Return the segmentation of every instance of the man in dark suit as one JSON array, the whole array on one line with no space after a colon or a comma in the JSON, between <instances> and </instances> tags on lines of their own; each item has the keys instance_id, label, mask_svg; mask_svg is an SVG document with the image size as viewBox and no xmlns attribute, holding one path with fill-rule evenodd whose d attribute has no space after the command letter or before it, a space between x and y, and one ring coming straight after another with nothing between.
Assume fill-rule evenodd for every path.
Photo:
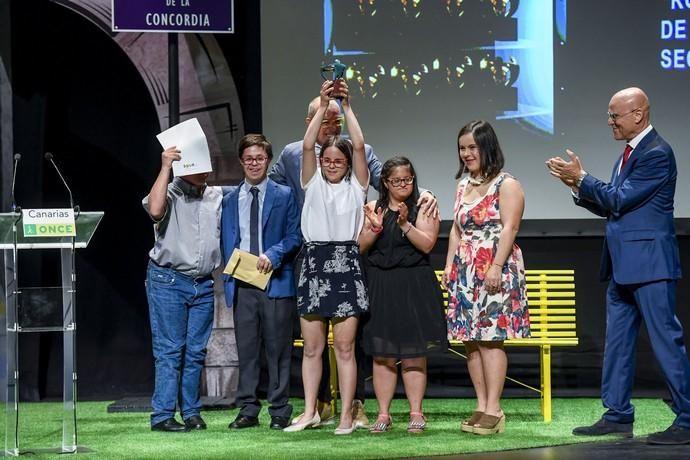
<instances>
[{"instance_id":1,"label":"man in dark suit","mask_svg":"<svg viewBox=\"0 0 690 460\"><path fill-rule=\"evenodd\" d=\"M602 401L607 410L599 421L590 426L574 428L573 434L592 436L610 434L632 436L635 409L630 402L634 378L636 343L640 324L643 320L648 330L652 347L664 375L673 400L672 408L677 417L667 430L648 436L648 444L690 444L690 366L683 340L683 329L676 315L676 284L681 275L678 247L675 234L673 215L677 170L673 150L650 124L649 100L640 88L627 88L614 94L608 107L608 123L616 140L623 140L627 143L624 153L615 163L610 182L601 181L586 172L577 156L568 149L569 162L557 157L547 160L549 172L571 188L577 205L607 219L600 277L609 281L607 292L607 321L602 381Z\"/></svg>"},{"instance_id":2,"label":"man in dark suit","mask_svg":"<svg viewBox=\"0 0 690 460\"><path fill-rule=\"evenodd\" d=\"M292 343L292 317L296 309L293 259L301 245L300 216L296 200L290 188L276 183L266 176L272 156L271 144L261 134L249 134L242 138L239 145L239 153L245 180L222 200L221 237L223 256L226 265L236 247L259 256L256 269L264 273L273 270L265 291L224 274L225 297L227 305L234 308L235 330L239 363L239 381L236 402L241 411L228 428L239 429L257 426L261 405L256 394L260 376L260 350L264 348L269 380L267 394L272 429L282 429L289 425L292 407L288 402Z\"/></svg>"}]
</instances>

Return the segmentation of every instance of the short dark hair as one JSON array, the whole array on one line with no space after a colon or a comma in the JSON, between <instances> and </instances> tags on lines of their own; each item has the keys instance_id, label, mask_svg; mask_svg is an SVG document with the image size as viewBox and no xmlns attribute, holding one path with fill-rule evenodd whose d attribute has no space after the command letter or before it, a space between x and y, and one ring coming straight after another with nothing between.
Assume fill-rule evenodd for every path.
<instances>
[{"instance_id":1,"label":"short dark hair","mask_svg":"<svg viewBox=\"0 0 690 460\"><path fill-rule=\"evenodd\" d=\"M491 124L486 121L480 120L475 120L467 124L461 128L458 134L456 142L456 147L459 153L459 142L461 137L467 134L472 134L474 141L478 148L480 153L481 174L488 179L492 179L499 174L504 166L504 157L496 134ZM460 158L460 167L455 177L457 180L461 177L465 170L462 160Z\"/></svg>"},{"instance_id":2,"label":"short dark hair","mask_svg":"<svg viewBox=\"0 0 690 460\"><path fill-rule=\"evenodd\" d=\"M390 177L395 168L407 166L411 174L414 178L412 186L412 193L405 202L409 211L408 220L415 224L418 210L416 205L419 198L418 179L414 167L408 158L403 156L396 156L388 160L383 164L381 172L380 179L382 185L379 191L379 198L376 203L375 210L381 208L386 211L390 202L390 197L388 187L382 183Z\"/></svg>"},{"instance_id":3,"label":"short dark hair","mask_svg":"<svg viewBox=\"0 0 690 460\"><path fill-rule=\"evenodd\" d=\"M242 159L243 154L246 149L253 146L257 146L262 148L268 156L269 161L273 159L272 149L272 145L266 138L263 134L247 134L240 139L238 150L238 155L240 159Z\"/></svg>"}]
</instances>

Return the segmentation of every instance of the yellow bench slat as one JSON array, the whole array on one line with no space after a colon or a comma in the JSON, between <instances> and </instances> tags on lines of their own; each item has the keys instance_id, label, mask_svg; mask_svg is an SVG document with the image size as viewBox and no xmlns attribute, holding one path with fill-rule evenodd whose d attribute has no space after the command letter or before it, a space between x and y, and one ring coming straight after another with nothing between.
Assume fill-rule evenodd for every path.
<instances>
[{"instance_id":1,"label":"yellow bench slat","mask_svg":"<svg viewBox=\"0 0 690 460\"><path fill-rule=\"evenodd\" d=\"M571 330L576 328L576 323L536 323L531 323L529 328L533 331L548 331L567 330Z\"/></svg>"},{"instance_id":2,"label":"yellow bench slat","mask_svg":"<svg viewBox=\"0 0 690 460\"><path fill-rule=\"evenodd\" d=\"M544 338L551 339L549 338L568 337L576 337L576 331L565 331L555 330L543 331L536 330L531 334L535 337Z\"/></svg>"},{"instance_id":3,"label":"yellow bench slat","mask_svg":"<svg viewBox=\"0 0 690 460\"><path fill-rule=\"evenodd\" d=\"M544 269L546 270L538 269L526 269L525 272L526 275L550 274L569 274L574 275L575 269Z\"/></svg>"},{"instance_id":4,"label":"yellow bench slat","mask_svg":"<svg viewBox=\"0 0 690 460\"><path fill-rule=\"evenodd\" d=\"M575 287L574 283L526 283L527 290L537 290L544 289L549 291L556 290L567 290L574 291Z\"/></svg>"},{"instance_id":5,"label":"yellow bench slat","mask_svg":"<svg viewBox=\"0 0 690 460\"><path fill-rule=\"evenodd\" d=\"M533 282L550 282L554 281L565 282L574 282L574 276L568 276L554 275L543 277L531 275L526 275L526 280L528 283Z\"/></svg>"},{"instance_id":6,"label":"yellow bench slat","mask_svg":"<svg viewBox=\"0 0 690 460\"><path fill-rule=\"evenodd\" d=\"M546 323L550 324L565 323L570 323L574 324L576 321L576 316L554 315L532 315L530 312L530 321L533 323Z\"/></svg>"},{"instance_id":7,"label":"yellow bench slat","mask_svg":"<svg viewBox=\"0 0 690 460\"><path fill-rule=\"evenodd\" d=\"M529 303L530 307L533 305L540 306L548 306L552 305L557 306L575 306L575 300L565 300L563 299L547 300L531 299Z\"/></svg>"},{"instance_id":8,"label":"yellow bench slat","mask_svg":"<svg viewBox=\"0 0 690 460\"><path fill-rule=\"evenodd\" d=\"M575 298L575 292L563 292L557 291L555 292L549 291L546 297L551 298ZM528 289L527 294L528 299L532 298L536 298L540 297L540 293L537 291L529 291Z\"/></svg>"}]
</instances>

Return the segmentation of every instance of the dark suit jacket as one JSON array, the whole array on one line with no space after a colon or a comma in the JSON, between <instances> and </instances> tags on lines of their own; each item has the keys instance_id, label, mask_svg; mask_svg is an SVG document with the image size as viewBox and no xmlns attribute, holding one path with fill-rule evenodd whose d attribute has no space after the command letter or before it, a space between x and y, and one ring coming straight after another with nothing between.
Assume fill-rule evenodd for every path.
<instances>
[{"instance_id":1,"label":"dark suit jacket","mask_svg":"<svg viewBox=\"0 0 690 460\"><path fill-rule=\"evenodd\" d=\"M635 284L667 279L677 279L681 277L678 245L675 234L673 215L677 170L673 150L653 128L637 145L625 166L618 175L618 160L614 166L611 180L608 184L588 174L582 181L576 203L596 214L607 218L606 233L600 275L602 280L614 279L618 284Z\"/></svg>"},{"instance_id":2,"label":"dark suit jacket","mask_svg":"<svg viewBox=\"0 0 690 460\"><path fill-rule=\"evenodd\" d=\"M289 187L277 184L269 178L262 209L261 224L263 252L271 261L273 268L273 272L267 288L267 294L269 298L280 298L295 296L294 273L293 260L301 245L300 215L294 195ZM238 201L241 185L224 196L222 204L221 231L221 239L224 265L226 265L234 249L240 247L240 239ZM223 274L226 303L229 308L234 305L236 286L235 279L229 275Z\"/></svg>"}]
</instances>

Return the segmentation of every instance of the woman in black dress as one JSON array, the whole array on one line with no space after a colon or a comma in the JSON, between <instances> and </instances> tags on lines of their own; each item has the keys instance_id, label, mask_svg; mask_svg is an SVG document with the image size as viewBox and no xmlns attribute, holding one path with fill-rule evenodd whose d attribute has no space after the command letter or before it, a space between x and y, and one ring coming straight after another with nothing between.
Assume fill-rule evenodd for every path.
<instances>
[{"instance_id":1,"label":"woman in black dress","mask_svg":"<svg viewBox=\"0 0 690 460\"><path fill-rule=\"evenodd\" d=\"M368 281L371 317L364 330L364 350L374 358L373 381L380 412L370 432L387 432L392 423L389 410L397 383L396 361L401 361L402 377L410 407L408 432L422 432L427 424L423 414L422 403L426 387L426 357L429 352L444 348L446 341L446 328L444 319L442 294L428 256L435 244L439 229L439 219L419 213L416 204L419 194L414 168L406 157L395 157L384 163L381 175L381 190L379 199L365 205L365 224L359 238L360 250L368 253Z\"/></svg>"}]
</instances>

